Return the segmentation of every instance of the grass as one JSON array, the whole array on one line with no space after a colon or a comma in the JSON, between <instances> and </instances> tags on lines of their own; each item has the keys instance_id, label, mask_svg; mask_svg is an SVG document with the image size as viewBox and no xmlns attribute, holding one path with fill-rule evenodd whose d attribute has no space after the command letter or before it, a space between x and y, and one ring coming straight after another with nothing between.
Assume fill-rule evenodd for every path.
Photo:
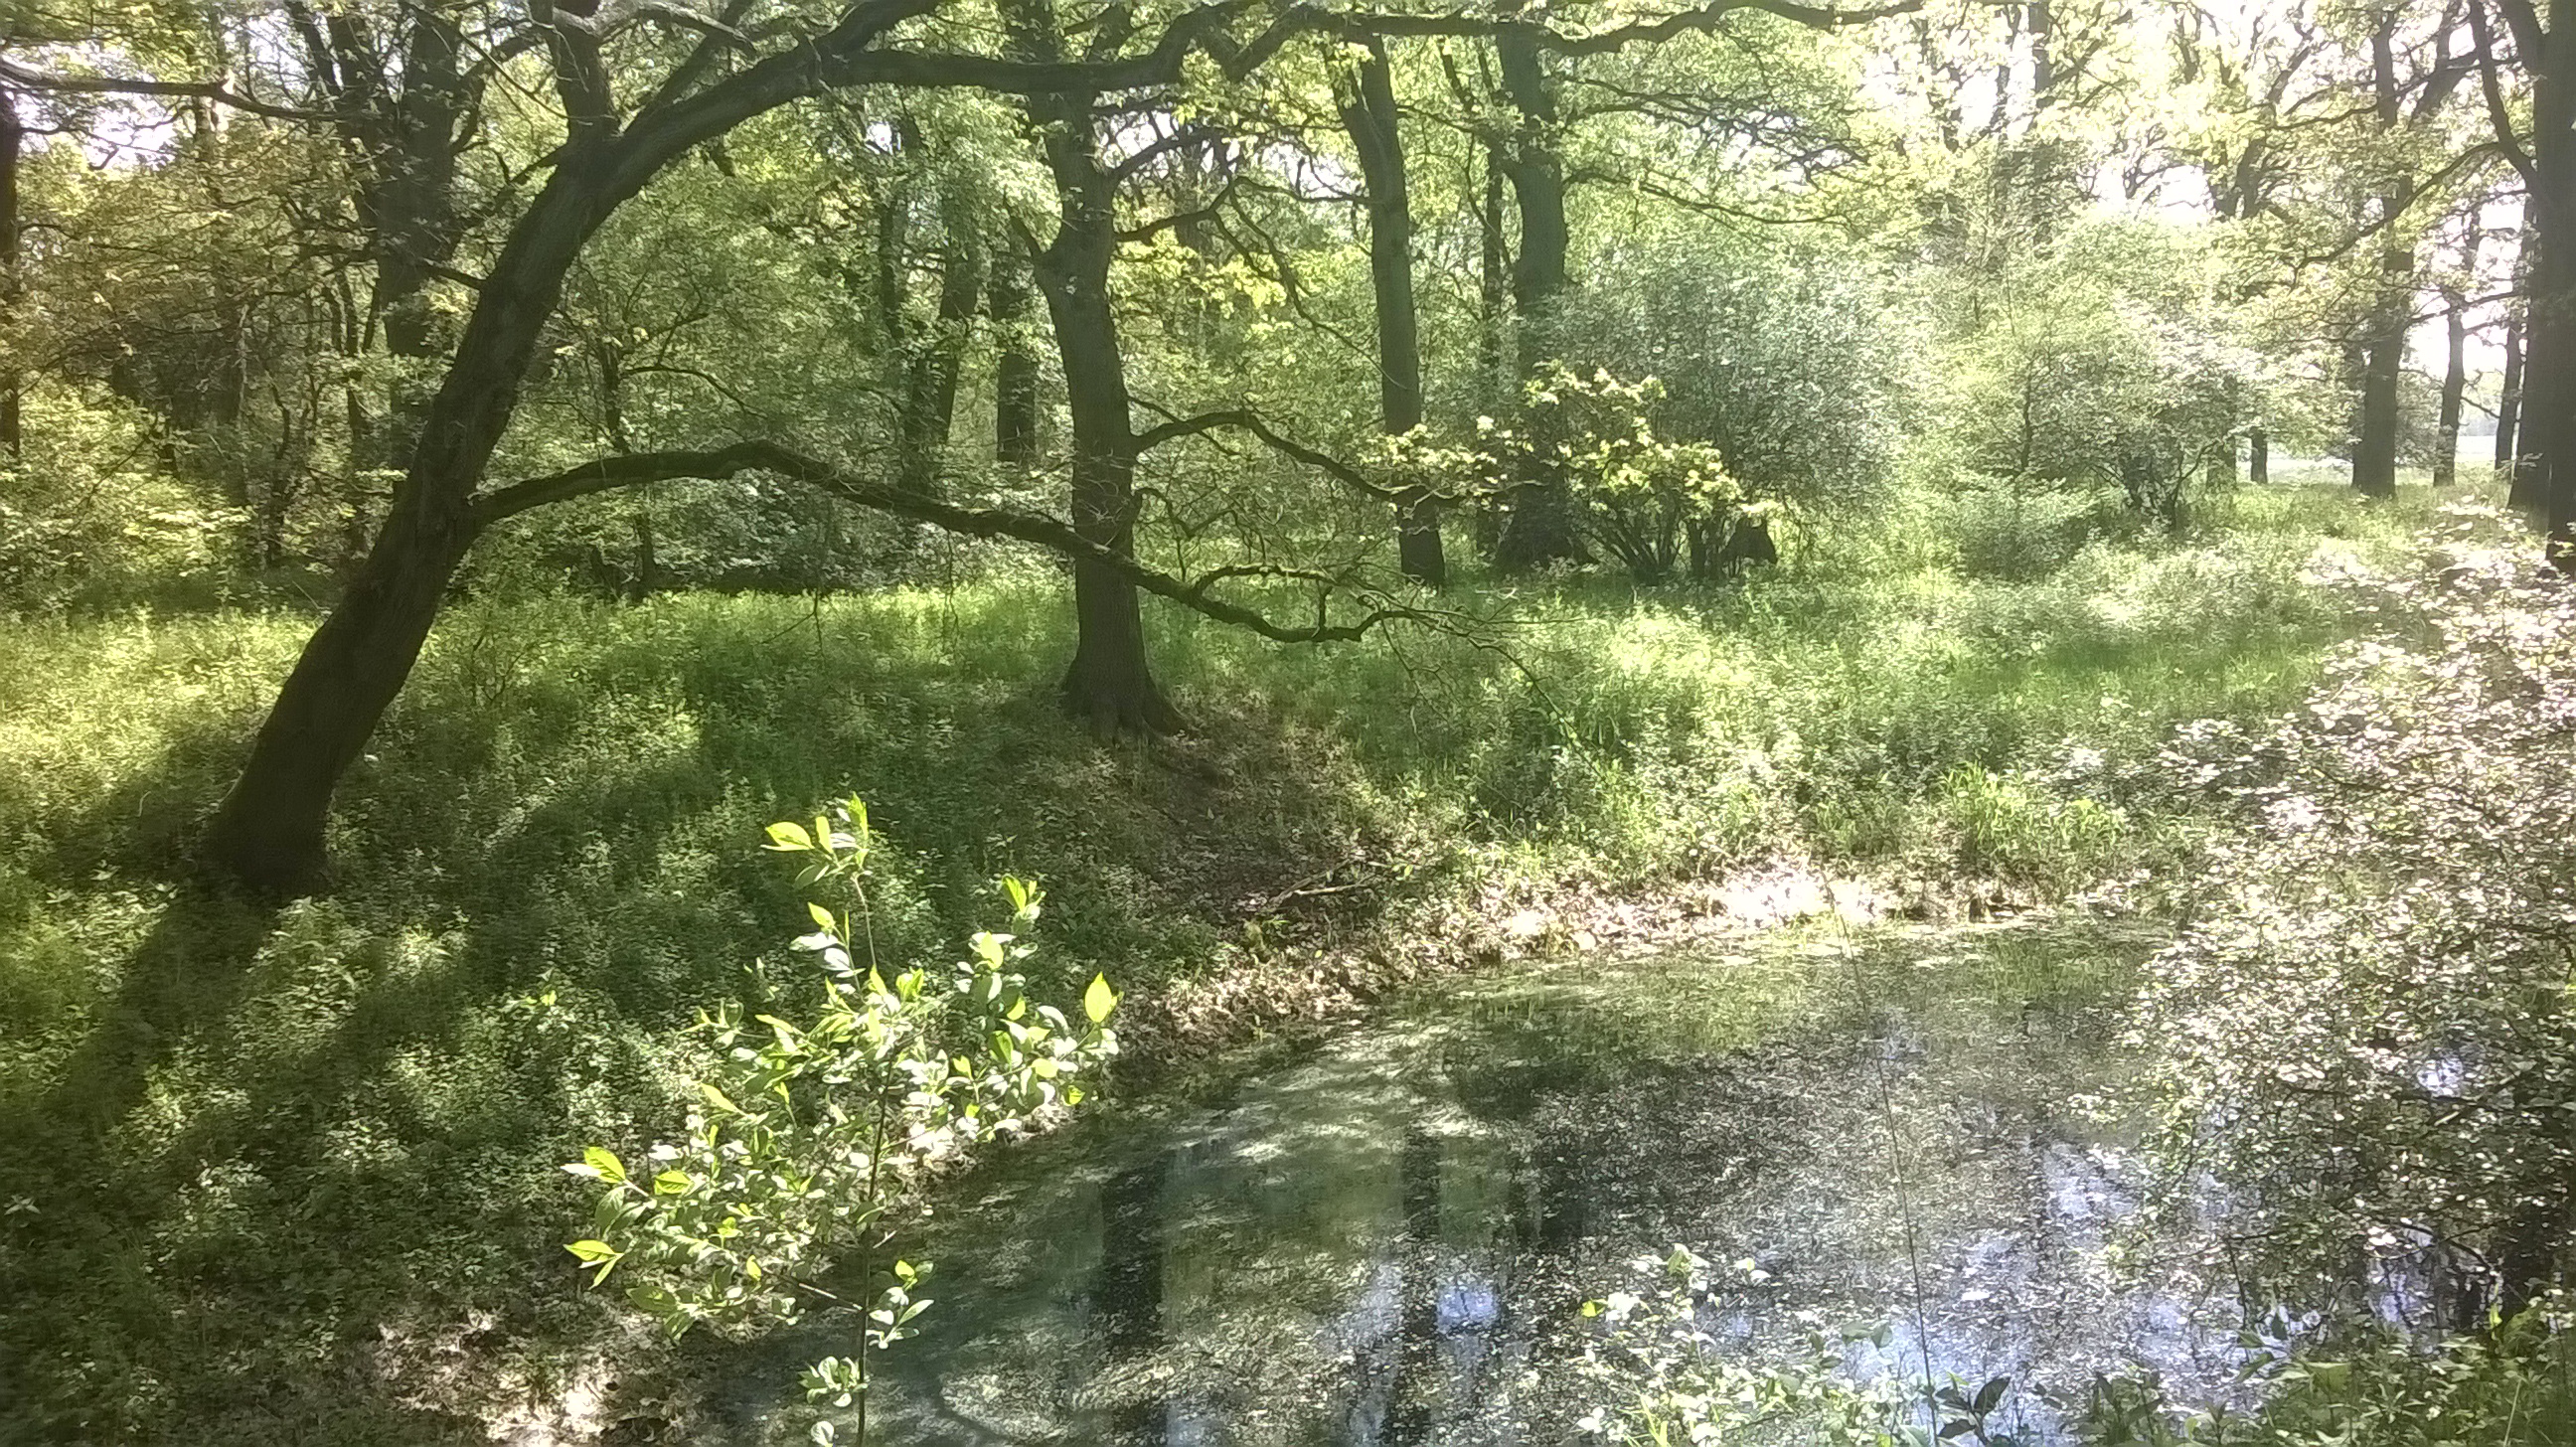
<instances>
[{"instance_id":1,"label":"grass","mask_svg":"<svg viewBox=\"0 0 2576 1447\"><path fill-rule=\"evenodd\" d=\"M2342 630L2330 596L2301 578L2319 550L2397 556L2423 500L2372 512L2335 489L2249 492L2198 538L2088 547L2036 577L1969 574L1943 517L1925 508L1821 538L1780 574L1721 592L1644 592L1589 578L1531 600L1495 648L1415 632L1360 647L1286 650L1167 608L1152 613L1156 662L1201 731L1171 744L1102 746L1065 725L1045 689L1070 647L1060 586L1042 577L824 601L688 594L632 609L563 597L479 598L453 611L341 800L335 894L270 914L192 892L175 865L312 620L302 613L132 614L0 624L0 1318L0 1440L482 1442L491 1422L543 1411L621 1324L578 1292L561 1251L580 1193L552 1168L587 1140L627 1141L664 1127L693 1007L761 988L801 915L790 880L756 849L761 824L855 790L887 837L878 924L889 949L937 953L991 918L983 883L1006 868L1045 878L1051 993L1104 968L1127 992L1150 1057L1369 990L1509 903L1644 896L1774 860L2042 898L2151 866L2187 826L2133 785L2172 722L2286 705Z\"/></svg>"}]
</instances>

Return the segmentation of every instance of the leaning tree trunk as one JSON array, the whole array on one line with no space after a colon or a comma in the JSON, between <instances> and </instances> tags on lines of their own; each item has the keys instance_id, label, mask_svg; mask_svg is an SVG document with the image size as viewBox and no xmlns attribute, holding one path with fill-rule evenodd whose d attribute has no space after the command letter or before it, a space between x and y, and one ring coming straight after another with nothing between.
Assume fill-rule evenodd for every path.
<instances>
[{"instance_id":1,"label":"leaning tree trunk","mask_svg":"<svg viewBox=\"0 0 2576 1447\"><path fill-rule=\"evenodd\" d=\"M474 295L474 307L424 419L385 521L343 595L306 645L254 740L249 759L212 819L200 849L208 865L263 893L291 893L316 887L326 871L325 832L331 795L409 674L439 610L448 585L479 528L473 495L514 411L541 333L558 303L567 274L601 224L677 158L745 122L828 84L816 62L858 53L932 0L859 0L832 29L798 52L771 55L681 98L650 101L620 129L596 44L579 32L557 31L554 57L569 131L550 177L514 225Z\"/></svg>"},{"instance_id":2,"label":"leaning tree trunk","mask_svg":"<svg viewBox=\"0 0 2576 1447\"><path fill-rule=\"evenodd\" d=\"M1516 135L1497 151L1520 213L1520 248L1512 273L1514 307L1518 326L1520 375L1533 379L1563 355L1559 308L1568 284L1568 228L1563 160L1557 146L1558 115L1535 34L1524 28L1511 26L1495 37L1503 86L1517 116ZM1525 470L1516 481L1512 506L1495 549L1496 566L1510 571L1583 556L1563 466L1557 455L1550 408L1524 409Z\"/></svg>"},{"instance_id":3,"label":"leaning tree trunk","mask_svg":"<svg viewBox=\"0 0 2576 1447\"><path fill-rule=\"evenodd\" d=\"M512 234L485 280L444 384L429 403L410 467L396 488L387 517L341 599L308 642L256 737L249 760L212 820L203 850L211 862L257 890L275 895L308 891L321 885L325 869L324 832L332 793L409 675L476 531L470 498L509 420L542 328L558 302L566 273L614 200L578 154L568 156Z\"/></svg>"},{"instance_id":4,"label":"leaning tree trunk","mask_svg":"<svg viewBox=\"0 0 2576 1447\"><path fill-rule=\"evenodd\" d=\"M1340 110L1361 166L1370 221L1370 256L1378 346L1382 429L1394 437L1411 433L1422 421L1422 373L1410 252L1412 235L1408 179L1389 59L1382 40L1371 39L1359 64L1356 84ZM1399 566L1404 574L1438 588L1446 579L1438 508L1427 487L1414 487L1398 503Z\"/></svg>"}]
</instances>

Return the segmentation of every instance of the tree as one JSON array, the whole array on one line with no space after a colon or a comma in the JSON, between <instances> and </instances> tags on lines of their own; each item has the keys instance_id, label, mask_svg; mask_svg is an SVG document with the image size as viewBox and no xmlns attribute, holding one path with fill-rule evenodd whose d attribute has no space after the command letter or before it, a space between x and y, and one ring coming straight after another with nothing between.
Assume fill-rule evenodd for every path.
<instances>
[{"instance_id":1,"label":"tree","mask_svg":"<svg viewBox=\"0 0 2576 1447\"><path fill-rule=\"evenodd\" d=\"M2545 12L2530 0L2494 0L2502 35L2483 0L2467 0L2466 14L2490 132L2484 143L2511 166L2523 186L2525 271L2513 492L2515 502L2532 510L2551 541L2551 558L2563 569L2576 571L2576 7L2563 0L2549 0ZM2509 91L2508 79L2520 81L2522 106Z\"/></svg>"},{"instance_id":2,"label":"tree","mask_svg":"<svg viewBox=\"0 0 2576 1447\"><path fill-rule=\"evenodd\" d=\"M2429 131L2446 100L2473 68L2472 57L2451 55L2454 13L2446 7L2431 36L2431 60L2414 77L2401 76L2398 58L2401 10L2393 7L2378 14L2369 36L2371 92L2374 118L2382 143L2391 150L2377 185L2368 226L2380 241L2377 293L2358 344L2361 366L2351 484L2367 497L2395 496L2400 430L2400 381L2408 336L2413 319L2418 245L2407 215L2431 189L2404 152L2407 143Z\"/></svg>"},{"instance_id":3,"label":"tree","mask_svg":"<svg viewBox=\"0 0 2576 1447\"><path fill-rule=\"evenodd\" d=\"M1369 221L1369 253L1378 354L1381 426L1389 436L1405 437L1423 424L1422 367L1412 273L1413 228L1409 185L1389 55L1382 39L1370 39L1341 94L1339 110L1360 165ZM1408 576L1437 587L1446 580L1437 504L1423 488L1398 504L1399 567Z\"/></svg>"},{"instance_id":4,"label":"tree","mask_svg":"<svg viewBox=\"0 0 2576 1447\"><path fill-rule=\"evenodd\" d=\"M1110 271L1120 240L1117 205L1120 176L1102 157L1097 132L1101 118L1099 93L1086 88L1032 94L1026 107L1056 189L1059 211L1053 238L1031 249L1038 285L1047 302L1063 367L1073 434L1072 520L1082 537L1124 553L1132 548L1138 439L1133 431L1126 368L1110 294ZM1095 565L1075 563L1076 653L1062 684L1067 704L1100 731L1170 732L1181 720L1152 676L1146 653L1138 595L1129 581ZM1061 62L1063 38L1050 0L1011 0L1004 10L1014 52L1029 62Z\"/></svg>"},{"instance_id":5,"label":"tree","mask_svg":"<svg viewBox=\"0 0 2576 1447\"><path fill-rule=\"evenodd\" d=\"M741 4L713 16L666 7L581 2L502 17L498 50L542 60L560 141L536 152L543 180L516 174L491 201L500 230L453 336L384 519L341 596L299 657L202 843L210 864L265 892L309 890L324 874L323 833L333 789L404 682L467 552L492 523L538 502L700 472L613 458L580 475L599 485L507 489L512 503L498 506L482 490L485 472L512 421L571 272L607 220L687 157L711 150L742 123L824 90L868 86L966 90L1024 97L1039 120L1092 113L1088 97L1177 90L1193 57L1208 55L1225 78L1248 76L1299 35L1488 37L1512 29L1538 49L1597 54L1723 24L1738 6L1722 4L1580 34L1469 14L1377 15L1291 8L1259 24L1234 0L1182 10L1152 31L1123 9L1095 34L1081 60L1039 60L888 43L896 28L940 10L940 0L858 0L824 21L740 30ZM1192 584L1136 567L1128 554L1133 456L1155 436L1132 432L1117 371L1068 366L1081 383L1073 532L1057 536L1023 514L1015 526L1074 558L1085 641L1067 681L1092 717L1153 726L1170 721L1143 661L1133 585L1152 586L1200 610L1262 623ZM1096 145L1059 127L1045 139L1059 194L1059 236L1032 257L1065 353L1115 363L1115 330L1101 331L1113 203ZM260 101L220 82L53 74L0 62L0 79L22 89L126 93L205 101L300 125L333 125L339 117ZM878 504L946 526L975 520L904 491L861 490ZM1751 6L1811 27L1871 18L1763 0ZM1298 639L1350 636L1356 626L1320 621L1309 629L1265 629ZM441 81L423 134L454 138ZM424 64L443 76L443 41L431 34ZM815 476L811 458L790 475Z\"/></svg>"}]
</instances>

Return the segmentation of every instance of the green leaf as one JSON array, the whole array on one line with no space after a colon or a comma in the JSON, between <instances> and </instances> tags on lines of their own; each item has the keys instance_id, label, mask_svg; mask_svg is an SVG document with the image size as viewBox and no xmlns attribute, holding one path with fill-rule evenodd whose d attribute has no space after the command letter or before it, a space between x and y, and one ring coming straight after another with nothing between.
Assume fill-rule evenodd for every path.
<instances>
[{"instance_id":1,"label":"green leaf","mask_svg":"<svg viewBox=\"0 0 2576 1447\"><path fill-rule=\"evenodd\" d=\"M584 1164L589 1168L586 1174L592 1174L612 1185L624 1184L628 1178L621 1161L614 1153L602 1147L592 1146L584 1150Z\"/></svg>"},{"instance_id":2,"label":"green leaf","mask_svg":"<svg viewBox=\"0 0 2576 1447\"><path fill-rule=\"evenodd\" d=\"M606 1242L595 1240L583 1240L568 1245L566 1249L585 1264L596 1264L597 1268L589 1281L593 1287L600 1285L614 1269L623 1254Z\"/></svg>"},{"instance_id":3,"label":"green leaf","mask_svg":"<svg viewBox=\"0 0 2576 1447\"><path fill-rule=\"evenodd\" d=\"M1088 1019L1095 1025L1102 1024L1107 1020L1120 998L1105 979L1105 974L1096 974L1084 995L1084 1008Z\"/></svg>"},{"instance_id":4,"label":"green leaf","mask_svg":"<svg viewBox=\"0 0 2576 1447\"><path fill-rule=\"evenodd\" d=\"M787 822L778 822L767 826L766 832L770 842L765 848L775 851L789 852L813 849L813 839L802 826Z\"/></svg>"},{"instance_id":5,"label":"green leaf","mask_svg":"<svg viewBox=\"0 0 2576 1447\"><path fill-rule=\"evenodd\" d=\"M742 1115L742 1109L720 1089L710 1082L700 1081L695 1083L700 1093L717 1109L728 1114Z\"/></svg>"},{"instance_id":6,"label":"green leaf","mask_svg":"<svg viewBox=\"0 0 2576 1447\"><path fill-rule=\"evenodd\" d=\"M809 914L820 930L838 936L838 925L833 912L820 905L809 902L808 906Z\"/></svg>"}]
</instances>

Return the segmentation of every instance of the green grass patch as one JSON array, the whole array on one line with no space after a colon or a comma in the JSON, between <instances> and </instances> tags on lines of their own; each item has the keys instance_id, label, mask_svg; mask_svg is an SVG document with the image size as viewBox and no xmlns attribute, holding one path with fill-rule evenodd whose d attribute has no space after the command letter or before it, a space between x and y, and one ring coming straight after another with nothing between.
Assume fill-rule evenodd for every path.
<instances>
[{"instance_id":1,"label":"green grass patch","mask_svg":"<svg viewBox=\"0 0 2576 1447\"><path fill-rule=\"evenodd\" d=\"M1145 1019L1169 999L1400 946L1504 886L1639 893L1788 857L1835 870L1997 881L2038 897L2152 866L2187 824L2131 785L2175 721L2273 710L2293 700L2344 628L2331 595L2303 577L2323 553L2398 558L2423 500L2368 511L2336 491L2242 492L2223 523L2188 539L2086 546L2038 577L1984 577L1896 521L1823 537L1779 573L1723 590L1644 591L1594 578L1526 599L1488 645L1400 629L1359 647L1284 649L1167 607L1150 611L1156 665L1199 731L1177 743L1101 745L1059 716L1050 687L1071 646L1062 584L1042 575L825 601L684 594L632 608L564 596L474 599L453 609L340 801L335 894L273 914L204 898L179 883L182 853L313 620L300 612L136 614L0 624L0 1393L0 1440L481 1442L489 1421L557 1394L616 1314L581 1298L562 1250L582 1193L553 1169L585 1140L637 1141L666 1129L690 1011L725 995L761 996L801 915L792 881L757 849L762 824L857 791L883 834L876 926L889 952L940 957L989 916L985 883L1006 868L1045 880L1046 996L1106 971Z\"/></svg>"}]
</instances>

